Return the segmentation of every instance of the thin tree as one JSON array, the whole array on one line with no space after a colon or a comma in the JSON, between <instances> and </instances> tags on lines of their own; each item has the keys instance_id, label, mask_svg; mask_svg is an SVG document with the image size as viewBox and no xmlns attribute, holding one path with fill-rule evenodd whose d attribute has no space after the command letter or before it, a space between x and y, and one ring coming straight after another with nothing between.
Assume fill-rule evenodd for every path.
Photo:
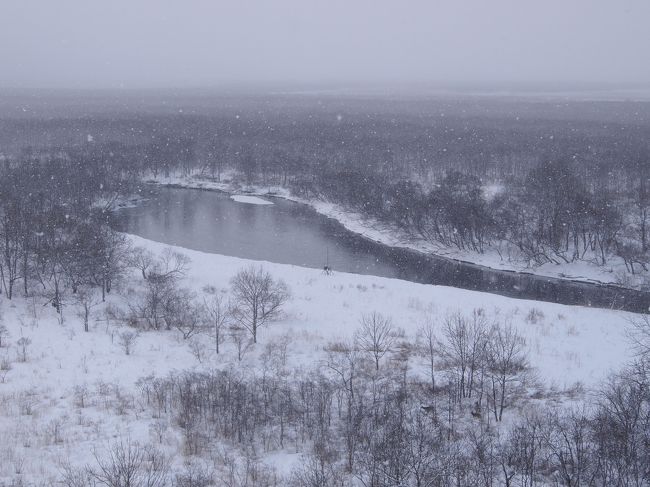
<instances>
[{"instance_id":1,"label":"thin tree","mask_svg":"<svg viewBox=\"0 0 650 487\"><path fill-rule=\"evenodd\" d=\"M435 389L436 385L435 376L435 363L438 352L438 345L435 328L433 321L429 320L418 330L422 340L421 350L422 354L426 356L428 362L431 382L431 390L433 395L435 396Z\"/></svg>"},{"instance_id":2,"label":"thin tree","mask_svg":"<svg viewBox=\"0 0 650 487\"><path fill-rule=\"evenodd\" d=\"M529 368L526 355L526 347L523 339L511 325L501 326L497 324L492 331L488 346L487 359L487 368L491 383L490 397L493 407L495 421L501 421L504 410L506 406L514 384L523 381Z\"/></svg>"},{"instance_id":3,"label":"thin tree","mask_svg":"<svg viewBox=\"0 0 650 487\"><path fill-rule=\"evenodd\" d=\"M223 298L218 294L216 288L207 285L203 290L205 294L203 298L207 324L211 331L212 339L214 337L215 351L218 355L220 351L220 345L225 339L224 333L229 317L228 310L228 306L223 302Z\"/></svg>"},{"instance_id":4,"label":"thin tree","mask_svg":"<svg viewBox=\"0 0 650 487\"><path fill-rule=\"evenodd\" d=\"M252 343L247 331L243 326L234 325L229 327L229 335L237 351L238 361L242 362L241 361L243 357L252 345Z\"/></svg>"},{"instance_id":5,"label":"thin tree","mask_svg":"<svg viewBox=\"0 0 650 487\"><path fill-rule=\"evenodd\" d=\"M81 308L78 313L83 322L85 332L89 332L89 322L91 310L101 303L98 298L91 288L80 288L74 296L77 303Z\"/></svg>"}]
</instances>

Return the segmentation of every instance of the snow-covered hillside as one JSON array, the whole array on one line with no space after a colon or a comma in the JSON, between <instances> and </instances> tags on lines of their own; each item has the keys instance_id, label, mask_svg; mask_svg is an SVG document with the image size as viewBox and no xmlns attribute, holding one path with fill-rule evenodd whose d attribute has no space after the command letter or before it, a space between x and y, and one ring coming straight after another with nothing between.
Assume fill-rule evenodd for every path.
<instances>
[{"instance_id":1,"label":"snow-covered hillside","mask_svg":"<svg viewBox=\"0 0 650 487\"><path fill-rule=\"evenodd\" d=\"M127 328L106 311L113 307L125 307L142 280L135 271L105 303L93 307L90 332L84 332L78 307L69 301L62 318L37 298L15 298L12 302L1 296L3 321L8 331L0 349L0 430L0 485L21 479L38 483L58 479L66 459L77 466L92 462L94 449L100 454L110 442L127 437L143 442L154 440L173 457L177 469L183 464L181 435L175 426L153 416L141 403L137 381L146 376L164 377L169 371L238 368L255 371L262 367L262 356L268 344L286 343L288 369L319 370L326 359L325 345L351 339L363 314L376 311L393 318L394 325L404 330L405 338L415 341L419 328L429 321L441 333L444 316L459 311L467 313L482 307L490 322L511 323L525 338L529 359L541 382L555 390L572 389L577 382L591 387L606 377L610 371L620 369L630 358L625 334L630 316L626 313L511 299L494 295L378 277L338 273L326 275L319 270L263 262L264 269L286 282L293 294L280 320L260 330L259 343L238 362L233 343L226 342L220 355L214 354L211 337L199 334L195 340L183 340L177 331L141 332L130 354L126 356L120 335ZM209 284L227 297L230 278L251 261L177 248L192 260L183 284L197 291ZM284 474L301 459L295 450L275 450L263 456ZM131 236L132 243L160 254L167 246ZM409 358L410 374L426 374L425 360L415 355Z\"/></svg>"}]
</instances>

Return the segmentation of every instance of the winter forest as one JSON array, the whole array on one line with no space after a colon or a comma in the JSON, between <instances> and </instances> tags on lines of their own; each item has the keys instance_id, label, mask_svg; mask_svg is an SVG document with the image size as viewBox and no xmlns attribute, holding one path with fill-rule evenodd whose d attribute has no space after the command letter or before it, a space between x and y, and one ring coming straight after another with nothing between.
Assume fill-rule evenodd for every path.
<instances>
[{"instance_id":1,"label":"winter forest","mask_svg":"<svg viewBox=\"0 0 650 487\"><path fill-rule=\"evenodd\" d=\"M116 2L115 6L91 6L79 0L65 0L59 8L36 0L36 10L10 1L0 26L0 146L0 486L125 487L638 487L650 485L650 73L640 60L650 44L646 29L650 8L639 0L619 5L581 0L570 6L551 1L565 16L508 0L466 8L449 2L415 2L411 9L388 2L253 2L255 15L236 2Z\"/></svg>"}]
</instances>

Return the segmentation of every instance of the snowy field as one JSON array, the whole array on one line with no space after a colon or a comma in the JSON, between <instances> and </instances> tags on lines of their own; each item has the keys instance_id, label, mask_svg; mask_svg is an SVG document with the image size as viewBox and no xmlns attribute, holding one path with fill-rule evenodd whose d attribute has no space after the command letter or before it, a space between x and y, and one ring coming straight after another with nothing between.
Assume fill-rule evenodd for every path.
<instances>
[{"instance_id":1,"label":"snowy field","mask_svg":"<svg viewBox=\"0 0 650 487\"><path fill-rule=\"evenodd\" d=\"M610 255L608 265L602 266L586 261L577 261L559 264L549 263L540 266L532 267L518 263L516 257L510 258L505 246L500 255L493 247L482 253L442 246L411 235L407 235L401 230L354 212L349 211L339 205L326 201L305 199L291 195L285 187L253 185L245 187L246 195L237 194L232 197L242 202L241 198L271 195L311 206L318 213L338 221L347 229L374 241L395 247L402 247L440 256L476 264L495 269L531 273L537 275L587 282L623 284L627 287L639 287L648 279L648 274L641 271L634 276L625 270L625 263L618 257ZM221 183L193 177L170 176L147 179L148 182L179 187L224 191L230 193L239 193L243 190L229 183L231 174L223 176Z\"/></svg>"},{"instance_id":2,"label":"snowy field","mask_svg":"<svg viewBox=\"0 0 650 487\"><path fill-rule=\"evenodd\" d=\"M258 343L239 363L233 343L224 342L222 354L213 354L210 336L199 335L204 354L199 357L177 331L145 332L140 335L130 355L126 355L117 338L124 327L106 313L107 303L93 307L90 331L85 333L78 311L72 303L65 307L63 320L38 298L1 299L3 322L10 332L0 348L0 361L10 365L0 372L0 483L10 484L18 478L44 484L57 478L66 459L79 465L93 461L93 450L125 436L143 442L154 440L173 456L177 467L183 462L181 433L172 425L164 425L138 402L137 379L150 375L161 377L174 370L207 370L233 366L258 371L265 346L282 341L288 343L287 358L289 366L308 371L323 367L326 343L351 339L362 314L377 311L392 318L408 339L415 340L419 328L428 321L439 327L446 314L460 311L467 313L482 307L491 322L510 323L525 337L529 358L540 379L549 389L559 391L573 388L578 383L593 387L611 371L619 369L630 359L625 333L630 315L626 313L521 300L453 288L417 284L401 280L341 273L326 275L319 270L263 262L264 269L287 283L293 295L280 320L260 330ZM210 284L227 298L230 278L252 261L177 248L192 260L182 284L197 291ZM110 306L126 307L126 301L143 282L134 271L109 299ZM301 458L294 452L275 451L265 458L284 474ZM168 246L130 235L133 244L160 253ZM426 374L425 359L413 355L409 360L410 374Z\"/></svg>"}]
</instances>

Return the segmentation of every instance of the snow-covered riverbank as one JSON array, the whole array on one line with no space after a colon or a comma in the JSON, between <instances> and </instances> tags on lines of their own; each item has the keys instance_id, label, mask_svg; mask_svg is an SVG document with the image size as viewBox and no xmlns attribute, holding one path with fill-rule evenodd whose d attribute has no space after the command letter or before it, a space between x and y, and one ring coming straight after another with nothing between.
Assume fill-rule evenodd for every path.
<instances>
[{"instance_id":1,"label":"snow-covered riverbank","mask_svg":"<svg viewBox=\"0 0 650 487\"><path fill-rule=\"evenodd\" d=\"M267 186L253 185L242 187L232 183L228 176L219 182L193 177L170 176L147 179L149 183L185 188L220 191L232 194L239 198L246 196L269 196L282 198L312 207L317 212L329 218L335 219L347 229L371 240L388 246L406 248L442 257L487 267L493 269L525 273L574 281L620 285L636 289L646 284L649 276L642 272L634 276L627 272L623 260L612 256L608 264L603 266L587 261L578 261L560 264L548 263L534 268L517 262L516 258L508 258L506 250L501 254L493 248L481 253L441 246L407 234L397 228L348 210L334 203L313 199L307 199L294 196L285 188L278 186Z\"/></svg>"}]
</instances>

